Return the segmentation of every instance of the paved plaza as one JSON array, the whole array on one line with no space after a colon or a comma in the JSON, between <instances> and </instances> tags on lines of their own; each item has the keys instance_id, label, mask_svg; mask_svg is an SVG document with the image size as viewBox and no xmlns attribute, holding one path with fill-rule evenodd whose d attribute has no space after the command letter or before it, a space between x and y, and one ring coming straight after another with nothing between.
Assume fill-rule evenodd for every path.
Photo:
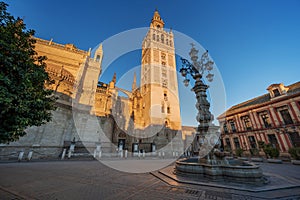
<instances>
[{"instance_id":1,"label":"paved plaza","mask_svg":"<svg viewBox=\"0 0 300 200\"><path fill-rule=\"evenodd\" d=\"M121 199L134 199L138 200L149 199L166 199L175 200L179 199L183 200L192 199L293 199L300 199L300 166L293 165L289 163L279 164L259 163L264 171L267 175L274 175L282 181L275 184L283 186L281 187L253 192L245 190L234 189L223 187L209 183L206 186L204 180L201 181L202 184L192 184L181 182L172 178L172 174L166 176L162 173L164 170L157 171L150 173L127 173L118 171L108 167L97 161L69 161L50 161L14 162L0 163L0 199L102 199L106 200ZM142 165L148 162L144 162L139 167L147 167ZM168 168L172 168L171 164Z\"/></svg>"}]
</instances>

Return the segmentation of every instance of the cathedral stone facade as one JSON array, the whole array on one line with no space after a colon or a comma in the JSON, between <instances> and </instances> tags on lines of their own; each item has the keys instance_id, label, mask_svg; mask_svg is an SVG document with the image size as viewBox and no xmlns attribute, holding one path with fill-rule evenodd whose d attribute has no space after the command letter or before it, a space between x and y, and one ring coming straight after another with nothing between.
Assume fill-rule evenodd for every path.
<instances>
[{"instance_id":1,"label":"cathedral stone facade","mask_svg":"<svg viewBox=\"0 0 300 200\"><path fill-rule=\"evenodd\" d=\"M33 151L35 157L56 157L62 154L63 149L69 149L71 143L75 143L75 151L83 153L87 148L90 152L99 147L104 155L110 156L122 150L127 150L132 153L144 152L153 155L161 151L167 156L175 153L179 155L184 151L182 139L180 113L173 32L164 30L164 22L157 11L155 11L149 30L142 43L140 86L136 84L136 73L133 78L131 91L116 86L116 73L109 83L99 82L103 52L102 45L99 45L93 56L90 51L85 51L78 49L72 44L59 44L46 40L36 38L35 50L40 55L46 56L46 70L54 81L52 85L45 86L52 89L57 97L57 108L53 113L52 121L39 127L31 127L26 130L27 134L18 141L8 144L1 144L1 155L18 153L20 151ZM120 91L125 93L128 97L118 96Z\"/></svg>"}]
</instances>

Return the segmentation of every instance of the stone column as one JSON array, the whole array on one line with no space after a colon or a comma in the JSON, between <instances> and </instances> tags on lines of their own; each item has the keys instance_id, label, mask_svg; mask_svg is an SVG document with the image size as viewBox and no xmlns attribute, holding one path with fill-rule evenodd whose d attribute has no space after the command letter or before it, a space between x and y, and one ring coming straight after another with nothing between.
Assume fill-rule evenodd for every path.
<instances>
[{"instance_id":1,"label":"stone column","mask_svg":"<svg viewBox=\"0 0 300 200\"><path fill-rule=\"evenodd\" d=\"M291 111L290 116L291 114L291 116L294 121L295 122L299 122L300 114L298 110L297 106L295 102L293 102L289 103L289 104Z\"/></svg>"},{"instance_id":2,"label":"stone column","mask_svg":"<svg viewBox=\"0 0 300 200\"><path fill-rule=\"evenodd\" d=\"M234 116L235 118L237 128L237 132L239 132L243 131L240 121L239 117L240 119L239 115L240 114Z\"/></svg>"},{"instance_id":3,"label":"stone column","mask_svg":"<svg viewBox=\"0 0 300 200\"><path fill-rule=\"evenodd\" d=\"M279 126L280 124L280 118L279 120L275 112L273 107L271 106L269 106L270 114L271 121L273 118L274 124L275 126Z\"/></svg>"},{"instance_id":4,"label":"stone column","mask_svg":"<svg viewBox=\"0 0 300 200\"><path fill-rule=\"evenodd\" d=\"M257 113L254 109L253 112L253 114L252 112L254 119L254 120L256 124L258 129L262 128L261 124L258 117Z\"/></svg>"},{"instance_id":5,"label":"stone column","mask_svg":"<svg viewBox=\"0 0 300 200\"><path fill-rule=\"evenodd\" d=\"M253 129L257 129L257 125L254 118L253 112L250 110L249 113L249 115Z\"/></svg>"}]
</instances>

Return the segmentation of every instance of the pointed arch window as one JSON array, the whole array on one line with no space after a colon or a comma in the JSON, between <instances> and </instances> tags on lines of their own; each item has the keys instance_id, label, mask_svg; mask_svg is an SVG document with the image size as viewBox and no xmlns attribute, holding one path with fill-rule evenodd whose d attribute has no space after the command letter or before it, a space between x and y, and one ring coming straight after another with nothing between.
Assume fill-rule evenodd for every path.
<instances>
[{"instance_id":1,"label":"pointed arch window","mask_svg":"<svg viewBox=\"0 0 300 200\"><path fill-rule=\"evenodd\" d=\"M164 43L164 36L165 35L161 34L161 42Z\"/></svg>"},{"instance_id":2,"label":"pointed arch window","mask_svg":"<svg viewBox=\"0 0 300 200\"><path fill-rule=\"evenodd\" d=\"M99 62L100 60L100 55L97 55L96 58L96 62Z\"/></svg>"},{"instance_id":3,"label":"pointed arch window","mask_svg":"<svg viewBox=\"0 0 300 200\"><path fill-rule=\"evenodd\" d=\"M164 92L164 101L168 101L168 99L167 92Z\"/></svg>"},{"instance_id":4,"label":"pointed arch window","mask_svg":"<svg viewBox=\"0 0 300 200\"><path fill-rule=\"evenodd\" d=\"M168 121L166 119L165 123L165 127L168 127Z\"/></svg>"}]
</instances>

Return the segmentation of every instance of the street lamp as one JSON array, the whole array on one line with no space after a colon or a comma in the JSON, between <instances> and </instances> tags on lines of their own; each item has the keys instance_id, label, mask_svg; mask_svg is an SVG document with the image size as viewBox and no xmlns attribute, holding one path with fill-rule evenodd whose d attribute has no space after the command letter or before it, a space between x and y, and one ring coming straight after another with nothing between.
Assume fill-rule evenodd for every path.
<instances>
[{"instance_id":1,"label":"street lamp","mask_svg":"<svg viewBox=\"0 0 300 200\"><path fill-rule=\"evenodd\" d=\"M206 70L208 73L206 77L209 82L211 82L213 81L213 77L214 75L209 71L213 70L213 68L214 62L210 60L209 56L208 55L208 50L206 50L201 57L201 58L198 62L198 50L195 49L194 44L190 44L192 45L192 47L189 53L190 57L191 57L192 63L190 63L187 59L181 58L182 63L182 67L180 70L181 75L185 78L184 82L185 86L188 86L189 84L189 79L187 79L186 77L189 73L196 81L196 75L199 76L200 74L200 80Z\"/></svg>"},{"instance_id":2,"label":"street lamp","mask_svg":"<svg viewBox=\"0 0 300 200\"><path fill-rule=\"evenodd\" d=\"M193 43L192 47L189 53L192 64L187 59L181 58L182 63L182 67L180 70L181 75L185 78L183 82L186 87L189 85L190 81L187 76L191 76L195 80L195 84L191 90L195 92L197 101L196 106L198 113L196 118L199 123L197 129L196 138L198 138L198 143L201 147L204 142L204 139L207 132L210 124L213 119L213 115L209 112L210 104L207 99L206 89L207 90L209 86L203 83L202 78L205 72L208 72L206 78L209 82L213 81L213 76L214 76L211 72L213 69L214 62L210 59L208 55L208 51L204 52L198 61L198 51Z\"/></svg>"}]
</instances>

